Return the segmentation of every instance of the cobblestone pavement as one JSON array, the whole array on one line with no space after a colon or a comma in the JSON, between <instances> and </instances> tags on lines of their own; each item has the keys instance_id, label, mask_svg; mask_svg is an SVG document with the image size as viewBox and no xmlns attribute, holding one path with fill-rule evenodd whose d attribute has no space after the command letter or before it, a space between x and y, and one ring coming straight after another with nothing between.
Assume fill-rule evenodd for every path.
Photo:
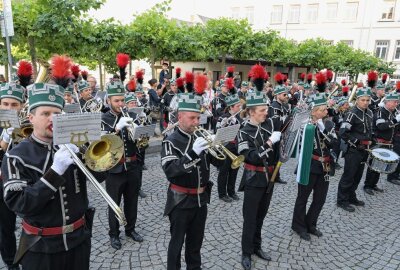
<instances>
[{"instance_id":1,"label":"cobblestone pavement","mask_svg":"<svg viewBox=\"0 0 400 270\"><path fill-rule=\"evenodd\" d=\"M337 184L342 171L338 172L336 177L332 178L326 203L320 217L318 227L325 235L320 238L313 236L311 242L302 241L290 228L293 210L297 189L293 173L296 161L292 160L282 166L282 178L289 181L287 185L276 184L272 201L263 228L263 248L271 254L272 262L265 262L253 256L253 269L305 269L400 269L400 187L390 184L382 176L379 185L385 189L385 193L373 196L365 195L362 189L358 190L359 199L366 201L366 207L358 207L354 213L349 213L336 207ZM90 202L96 209L92 242L91 269L166 269L167 249L169 238L169 220L162 216L166 199L167 182L161 168L160 156L156 155L149 155L146 160L148 170L144 172L143 189L149 196L144 199L139 199L139 208L137 230L146 240L140 244L128 239L121 232L122 249L116 252L109 244L106 204L90 184ZM240 202L226 203L219 200L214 186L211 203L209 206L205 237L202 249L203 269L242 269L240 263L241 252L242 204L243 194L239 192ZM215 183L218 170L212 169L211 178ZM239 171L238 182L241 176Z\"/></svg>"}]
</instances>

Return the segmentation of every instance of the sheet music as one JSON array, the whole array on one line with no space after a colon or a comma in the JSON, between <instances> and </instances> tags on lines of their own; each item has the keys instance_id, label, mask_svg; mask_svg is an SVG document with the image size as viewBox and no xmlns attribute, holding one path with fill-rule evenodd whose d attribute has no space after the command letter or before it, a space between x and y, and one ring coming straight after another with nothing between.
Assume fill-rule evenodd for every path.
<instances>
[{"instance_id":1,"label":"sheet music","mask_svg":"<svg viewBox=\"0 0 400 270\"><path fill-rule=\"evenodd\" d=\"M144 109L143 107L134 107L136 108L132 108L128 109L128 112L130 112L134 113L138 115L141 115L143 113Z\"/></svg>"},{"instance_id":2,"label":"sheet music","mask_svg":"<svg viewBox=\"0 0 400 270\"><path fill-rule=\"evenodd\" d=\"M15 110L8 110L0 109L0 127L4 128L5 129L10 127L19 128L20 126L18 114L19 113Z\"/></svg>"},{"instance_id":3,"label":"sheet music","mask_svg":"<svg viewBox=\"0 0 400 270\"><path fill-rule=\"evenodd\" d=\"M137 127L133 130L134 138L134 139L138 139L142 137L150 137L154 135L156 124L152 124L152 125L143 126L139 126Z\"/></svg>"},{"instance_id":4,"label":"sheet music","mask_svg":"<svg viewBox=\"0 0 400 270\"><path fill-rule=\"evenodd\" d=\"M72 104L65 104L64 109L63 107L64 112L69 113L81 113L80 104L78 103L74 103Z\"/></svg>"},{"instance_id":5,"label":"sheet music","mask_svg":"<svg viewBox=\"0 0 400 270\"><path fill-rule=\"evenodd\" d=\"M307 111L300 112L296 114L293 120L292 126L290 127L290 131L295 131L297 130L306 124L307 124L308 120L310 116L310 111L306 110Z\"/></svg>"},{"instance_id":6,"label":"sheet music","mask_svg":"<svg viewBox=\"0 0 400 270\"><path fill-rule=\"evenodd\" d=\"M207 118L208 118L206 114L200 114L199 124L201 124L199 125L207 124Z\"/></svg>"},{"instance_id":7,"label":"sheet music","mask_svg":"<svg viewBox=\"0 0 400 270\"><path fill-rule=\"evenodd\" d=\"M60 114L53 116L53 141L55 145L71 143L79 145L96 140L100 140L101 134L101 113L71 113L69 114Z\"/></svg>"},{"instance_id":8,"label":"sheet music","mask_svg":"<svg viewBox=\"0 0 400 270\"><path fill-rule=\"evenodd\" d=\"M232 141L235 139L238 132L240 128L240 124L236 124L238 125L233 125L226 127L218 129L214 140L213 142L213 146L214 145L221 143L224 143Z\"/></svg>"}]
</instances>

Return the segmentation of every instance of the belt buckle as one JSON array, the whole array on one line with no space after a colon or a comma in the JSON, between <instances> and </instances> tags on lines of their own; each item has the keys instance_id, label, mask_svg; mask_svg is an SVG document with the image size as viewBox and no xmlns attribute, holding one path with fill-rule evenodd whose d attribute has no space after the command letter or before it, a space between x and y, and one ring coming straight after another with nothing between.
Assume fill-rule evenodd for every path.
<instances>
[{"instance_id":1,"label":"belt buckle","mask_svg":"<svg viewBox=\"0 0 400 270\"><path fill-rule=\"evenodd\" d=\"M63 234L70 233L74 231L74 225L72 224L68 224L70 225L66 225L62 227L62 230Z\"/></svg>"}]
</instances>

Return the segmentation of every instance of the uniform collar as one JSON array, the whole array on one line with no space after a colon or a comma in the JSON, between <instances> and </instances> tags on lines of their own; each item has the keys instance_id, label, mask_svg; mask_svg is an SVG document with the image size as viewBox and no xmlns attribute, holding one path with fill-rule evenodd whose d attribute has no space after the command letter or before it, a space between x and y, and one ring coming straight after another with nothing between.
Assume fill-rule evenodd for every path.
<instances>
[{"instance_id":1,"label":"uniform collar","mask_svg":"<svg viewBox=\"0 0 400 270\"><path fill-rule=\"evenodd\" d=\"M50 148L52 147L52 141L51 143L43 141L44 140L41 140L38 138L32 133L31 137L32 141L39 145L40 146Z\"/></svg>"},{"instance_id":2,"label":"uniform collar","mask_svg":"<svg viewBox=\"0 0 400 270\"><path fill-rule=\"evenodd\" d=\"M194 134L190 134L186 132L178 126L178 131L183 135L189 138Z\"/></svg>"}]
</instances>

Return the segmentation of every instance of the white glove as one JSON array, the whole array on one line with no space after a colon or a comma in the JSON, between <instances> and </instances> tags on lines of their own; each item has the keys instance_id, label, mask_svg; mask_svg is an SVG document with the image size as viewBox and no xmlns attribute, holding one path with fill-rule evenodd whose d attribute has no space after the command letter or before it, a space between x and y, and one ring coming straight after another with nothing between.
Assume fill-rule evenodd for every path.
<instances>
[{"instance_id":1,"label":"white glove","mask_svg":"<svg viewBox=\"0 0 400 270\"><path fill-rule=\"evenodd\" d=\"M380 101L378 105L380 108L383 108L385 104L384 101Z\"/></svg>"},{"instance_id":2,"label":"white glove","mask_svg":"<svg viewBox=\"0 0 400 270\"><path fill-rule=\"evenodd\" d=\"M400 114L397 114L396 117L395 117L397 122L400 122ZM3 138L3 140L4 140L4 139Z\"/></svg>"},{"instance_id":3,"label":"white glove","mask_svg":"<svg viewBox=\"0 0 400 270\"><path fill-rule=\"evenodd\" d=\"M198 137L195 141L192 148L194 152L198 155L208 147L208 142L202 137Z\"/></svg>"},{"instance_id":4,"label":"white glove","mask_svg":"<svg viewBox=\"0 0 400 270\"><path fill-rule=\"evenodd\" d=\"M281 136L281 132L275 131L274 131L269 138L269 139L272 143L273 144L274 144L279 141Z\"/></svg>"},{"instance_id":5,"label":"white glove","mask_svg":"<svg viewBox=\"0 0 400 270\"><path fill-rule=\"evenodd\" d=\"M121 117L117 124L116 125L116 130L120 130L124 128L125 127L126 127L130 126L133 121L133 119L129 117Z\"/></svg>"},{"instance_id":6,"label":"white glove","mask_svg":"<svg viewBox=\"0 0 400 270\"><path fill-rule=\"evenodd\" d=\"M70 165L74 163L74 160L73 160L69 151L65 145L61 145L58 151L54 154L53 163L51 167L57 174L62 175L63 175ZM67 145L74 153L78 153L80 149L76 146L72 144L67 144Z\"/></svg>"},{"instance_id":7,"label":"white glove","mask_svg":"<svg viewBox=\"0 0 400 270\"><path fill-rule=\"evenodd\" d=\"M317 121L317 125L320 131L323 132L325 130L325 126L322 119L320 119Z\"/></svg>"},{"instance_id":8,"label":"white glove","mask_svg":"<svg viewBox=\"0 0 400 270\"><path fill-rule=\"evenodd\" d=\"M11 138L10 136L12 133L14 129L14 127L12 127L8 128L3 134L3 138L2 139L5 143L9 144L7 143L10 143Z\"/></svg>"}]
</instances>

